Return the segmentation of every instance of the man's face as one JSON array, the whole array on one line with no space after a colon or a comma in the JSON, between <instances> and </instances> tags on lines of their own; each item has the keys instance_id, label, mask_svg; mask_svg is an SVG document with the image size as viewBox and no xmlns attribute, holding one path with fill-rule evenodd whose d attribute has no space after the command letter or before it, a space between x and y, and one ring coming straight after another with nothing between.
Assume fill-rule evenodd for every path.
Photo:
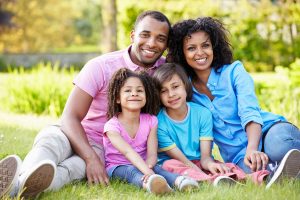
<instances>
[{"instance_id":1,"label":"man's face","mask_svg":"<svg viewBox=\"0 0 300 200\"><path fill-rule=\"evenodd\" d=\"M138 65L147 68L152 67L155 62L159 59L167 47L167 43L169 31L169 27L167 22L161 22L155 19L150 16L146 16L146 17L142 19L131 33L131 41L132 45L131 49L130 56L133 62Z\"/></svg>"}]
</instances>

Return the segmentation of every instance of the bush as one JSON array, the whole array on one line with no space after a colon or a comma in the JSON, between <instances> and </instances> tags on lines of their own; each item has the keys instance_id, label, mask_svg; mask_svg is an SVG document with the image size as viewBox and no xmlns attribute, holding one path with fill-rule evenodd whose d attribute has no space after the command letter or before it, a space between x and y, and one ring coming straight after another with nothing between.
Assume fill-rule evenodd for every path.
<instances>
[{"instance_id":1,"label":"bush","mask_svg":"<svg viewBox=\"0 0 300 200\"><path fill-rule=\"evenodd\" d=\"M300 87L299 89L300 81L300 59L296 59L296 61L290 65L290 69L278 65L275 69L275 75L271 76L274 78L270 78L266 76L264 80L260 81L255 80L256 86L256 93L258 97L262 109L283 115L290 121L298 125L299 127L300 115Z\"/></svg>"},{"instance_id":2,"label":"bush","mask_svg":"<svg viewBox=\"0 0 300 200\"><path fill-rule=\"evenodd\" d=\"M73 86L72 81L76 72L73 68L67 69L62 69L57 65L51 66L51 63L45 64L41 63L29 70L25 70L24 68L10 69L0 88L4 93L1 98L1 108L10 111L20 113L32 113L40 115L49 115L57 117L62 113L65 103Z\"/></svg>"}]
</instances>

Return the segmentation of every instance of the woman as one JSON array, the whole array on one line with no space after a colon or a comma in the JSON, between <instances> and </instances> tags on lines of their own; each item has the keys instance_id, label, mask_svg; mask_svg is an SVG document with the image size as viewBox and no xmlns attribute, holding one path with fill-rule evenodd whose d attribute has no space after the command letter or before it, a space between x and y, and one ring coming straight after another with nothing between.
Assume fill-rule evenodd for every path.
<instances>
[{"instance_id":1,"label":"woman","mask_svg":"<svg viewBox=\"0 0 300 200\"><path fill-rule=\"evenodd\" d=\"M267 169L271 172L276 171L266 187L270 187L274 181L283 176L296 177L300 170L300 132L298 128L289 122L282 116L267 112L261 110L258 103L255 93L253 80L246 71L243 65L240 61L231 62L233 56L230 44L226 35L227 31L221 22L215 19L208 17L202 17L195 20L186 20L176 23L173 27L173 36L170 40L168 58L168 62L176 62L182 65L185 69L189 76L193 86L193 101L206 107L212 112L214 125L213 129L214 133L214 142L218 145L221 155L225 162L232 162L236 164L247 173L251 173L263 169ZM276 164L280 162L280 166Z\"/></svg>"}]
</instances>

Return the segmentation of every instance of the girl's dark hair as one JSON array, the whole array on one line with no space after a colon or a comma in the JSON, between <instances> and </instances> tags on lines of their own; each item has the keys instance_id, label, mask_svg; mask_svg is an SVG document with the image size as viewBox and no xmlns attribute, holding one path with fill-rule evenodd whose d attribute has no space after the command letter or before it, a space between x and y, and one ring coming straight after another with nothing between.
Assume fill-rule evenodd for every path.
<instances>
[{"instance_id":1,"label":"girl's dark hair","mask_svg":"<svg viewBox=\"0 0 300 200\"><path fill-rule=\"evenodd\" d=\"M232 62L233 56L231 45L228 39L227 35L228 31L224 28L223 24L219 20L209 17L202 17L195 19L184 20L173 25L172 30L173 32L169 42L169 49L167 57L167 62L174 62L178 63L184 67L189 76L194 77L196 75L192 68L187 64L183 51L183 42L186 37L191 37L191 34L201 31L205 32L209 35L213 50L213 59L211 67L216 70L225 64L229 64Z\"/></svg>"},{"instance_id":2,"label":"girl's dark hair","mask_svg":"<svg viewBox=\"0 0 300 200\"><path fill-rule=\"evenodd\" d=\"M107 115L108 119L112 118L113 116L117 116L118 112L122 112L121 105L117 102L120 97L120 91L121 89L124 85L127 79L131 77L135 77L140 79L145 89L146 97L146 103L144 107L142 108L141 112L150 114L155 115L158 113L160 106L159 92L157 88L153 79L147 73L143 71L138 73L136 73L126 68L122 68L117 71L114 74L111 79L109 84L108 101L108 108Z\"/></svg>"},{"instance_id":3,"label":"girl's dark hair","mask_svg":"<svg viewBox=\"0 0 300 200\"><path fill-rule=\"evenodd\" d=\"M174 63L167 63L160 65L160 67L154 72L153 77L157 81L159 90L161 90L161 86L165 81L169 81L172 79L173 75L177 74L180 78L184 84L186 92L187 92L187 96L186 100L189 101L192 99L192 93L193 95L192 88L192 87L187 75L183 67L178 64Z\"/></svg>"}]
</instances>

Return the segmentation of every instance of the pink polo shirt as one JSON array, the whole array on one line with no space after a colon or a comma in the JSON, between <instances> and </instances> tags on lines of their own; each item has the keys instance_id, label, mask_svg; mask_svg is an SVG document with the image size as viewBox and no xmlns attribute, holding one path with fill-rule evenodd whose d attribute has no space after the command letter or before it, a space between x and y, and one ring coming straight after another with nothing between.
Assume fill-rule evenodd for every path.
<instances>
[{"instance_id":1,"label":"pink polo shirt","mask_svg":"<svg viewBox=\"0 0 300 200\"><path fill-rule=\"evenodd\" d=\"M85 131L88 138L98 143L102 144L103 136L103 129L104 125L107 121L106 114L108 107L108 102L107 98L109 82L114 72L121 68L126 67L133 71L137 71L145 69L133 63L130 58L129 54L130 46L126 49L109 53L99 56L87 62L79 73L74 80L73 83L94 98L87 114L81 123ZM152 68L148 69L149 74L152 74L157 67L165 62L165 58L160 58L154 65Z\"/></svg>"}]
</instances>

